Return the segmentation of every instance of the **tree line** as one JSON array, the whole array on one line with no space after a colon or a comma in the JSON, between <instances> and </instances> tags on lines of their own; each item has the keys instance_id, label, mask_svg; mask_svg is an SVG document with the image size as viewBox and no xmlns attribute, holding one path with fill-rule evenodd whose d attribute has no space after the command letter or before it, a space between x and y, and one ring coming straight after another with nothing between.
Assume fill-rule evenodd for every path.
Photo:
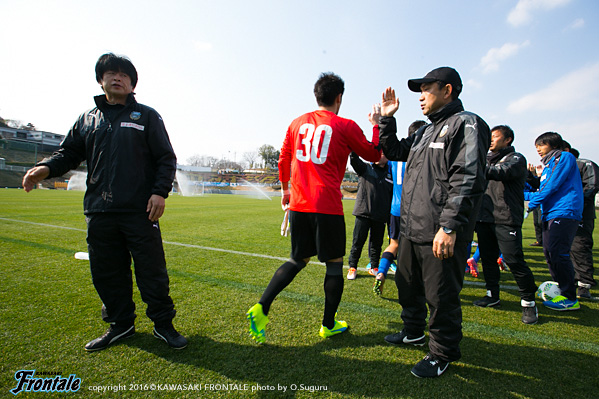
<instances>
[{"instance_id":1,"label":"tree line","mask_svg":"<svg viewBox=\"0 0 599 399\"><path fill-rule=\"evenodd\" d=\"M244 152L241 161L231 160L224 157L220 159L214 156L206 155L196 154L187 159L186 163L189 165L214 168L219 169L224 169L239 170L260 168L267 169L277 169L280 151L271 145L264 144L255 151Z\"/></svg>"}]
</instances>

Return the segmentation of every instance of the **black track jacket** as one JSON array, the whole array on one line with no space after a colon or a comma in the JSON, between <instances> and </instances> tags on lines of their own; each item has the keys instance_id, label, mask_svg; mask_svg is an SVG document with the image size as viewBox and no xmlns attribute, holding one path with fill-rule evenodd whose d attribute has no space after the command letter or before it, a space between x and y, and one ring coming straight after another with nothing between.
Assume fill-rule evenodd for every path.
<instances>
[{"instance_id":1,"label":"black track jacket","mask_svg":"<svg viewBox=\"0 0 599 399\"><path fill-rule=\"evenodd\" d=\"M161 117L153 108L137 103L132 93L124 108L110 120L106 114L106 96L102 95L94 97L96 107L82 114L71 129L61 144L61 148L50 157L37 164L48 166L50 170L50 177L57 177L77 167L86 159L88 168L87 187L84 199L84 213L113 212L146 212L147 204L151 195L156 194L166 198L171 190L176 170L176 158Z\"/></svg>"},{"instance_id":2,"label":"black track jacket","mask_svg":"<svg viewBox=\"0 0 599 399\"><path fill-rule=\"evenodd\" d=\"M432 123L422 127L412 136L398 141L396 135L397 131L395 117L382 117L379 124L380 130L380 143L387 158L391 160L407 161L402 191L400 232L403 236L416 243L431 243L441 226L457 231L457 240L471 240L482 196L486 185L485 172L486 156L490 142L490 130L485 121L475 114L464 111L461 101L456 99L428 117Z\"/></svg>"},{"instance_id":3,"label":"black track jacket","mask_svg":"<svg viewBox=\"0 0 599 399\"><path fill-rule=\"evenodd\" d=\"M583 212L583 220L591 220L596 218L595 209L595 197L599 189L599 166L594 162L587 159L580 158L576 160L581 176L583 188L584 203Z\"/></svg>"},{"instance_id":4,"label":"black track jacket","mask_svg":"<svg viewBox=\"0 0 599 399\"><path fill-rule=\"evenodd\" d=\"M381 167L363 162L357 154L353 152L350 155L350 163L356 173L359 177L359 185L353 213L354 216L366 217L385 224L389 221L391 205L393 185L393 178L390 174L388 165Z\"/></svg>"},{"instance_id":5,"label":"black track jacket","mask_svg":"<svg viewBox=\"0 0 599 399\"><path fill-rule=\"evenodd\" d=\"M510 146L499 151L487 165L486 176L488 180L488 185L483 197L481 209L479 215L478 221L482 222L521 227L523 222L524 208L524 187L528 172L526 159L522 154L515 152L514 147Z\"/></svg>"}]
</instances>

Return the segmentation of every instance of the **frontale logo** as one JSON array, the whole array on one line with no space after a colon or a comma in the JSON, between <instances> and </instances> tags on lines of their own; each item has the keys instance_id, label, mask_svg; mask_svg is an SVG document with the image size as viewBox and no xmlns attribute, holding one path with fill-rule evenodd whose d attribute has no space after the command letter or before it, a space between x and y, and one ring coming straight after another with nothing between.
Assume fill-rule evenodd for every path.
<instances>
[{"instance_id":1,"label":"frontale logo","mask_svg":"<svg viewBox=\"0 0 599 399\"><path fill-rule=\"evenodd\" d=\"M17 383L16 387L10 390L12 394L16 395L22 392L75 392L79 390L81 385L81 379L77 378L75 374L71 374L68 378L64 378L60 375L55 375L54 377L44 378L35 378L35 370L20 370L15 373L15 379Z\"/></svg>"}]
</instances>

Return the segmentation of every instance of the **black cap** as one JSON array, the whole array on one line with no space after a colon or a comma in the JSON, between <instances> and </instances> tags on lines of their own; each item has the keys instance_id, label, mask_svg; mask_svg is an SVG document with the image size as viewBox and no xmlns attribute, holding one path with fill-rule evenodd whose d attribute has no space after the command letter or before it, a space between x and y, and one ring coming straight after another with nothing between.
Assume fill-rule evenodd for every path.
<instances>
[{"instance_id":1,"label":"black cap","mask_svg":"<svg viewBox=\"0 0 599 399\"><path fill-rule=\"evenodd\" d=\"M439 67L427 73L425 77L420 79L412 79L408 80L408 86L411 91L416 92L421 92L420 86L424 83L431 83L436 81L440 81L447 84L451 84L453 89L458 95L462 90L462 82L460 77L457 71L450 67Z\"/></svg>"}]
</instances>

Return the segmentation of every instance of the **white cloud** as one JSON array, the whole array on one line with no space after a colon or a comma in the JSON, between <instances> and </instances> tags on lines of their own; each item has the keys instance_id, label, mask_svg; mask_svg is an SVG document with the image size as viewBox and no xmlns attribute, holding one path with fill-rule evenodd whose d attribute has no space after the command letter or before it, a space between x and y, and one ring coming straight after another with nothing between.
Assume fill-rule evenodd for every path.
<instances>
[{"instance_id":1,"label":"white cloud","mask_svg":"<svg viewBox=\"0 0 599 399\"><path fill-rule=\"evenodd\" d=\"M538 10L550 10L567 4L571 2L571 0L519 0L518 4L510 12L507 19L510 24L514 26L520 26L526 24L532 20L532 13Z\"/></svg>"},{"instance_id":2,"label":"white cloud","mask_svg":"<svg viewBox=\"0 0 599 399\"><path fill-rule=\"evenodd\" d=\"M574 30L583 28L585 26L585 22L583 18L578 18L569 25L565 30Z\"/></svg>"},{"instance_id":3,"label":"white cloud","mask_svg":"<svg viewBox=\"0 0 599 399\"><path fill-rule=\"evenodd\" d=\"M530 111L562 111L568 109L584 110L588 108L593 108L593 113L599 104L599 99L596 94L599 90L599 63L598 63L576 70L552 83L546 88L527 95L511 103L508 107L508 111L515 114Z\"/></svg>"},{"instance_id":4,"label":"white cloud","mask_svg":"<svg viewBox=\"0 0 599 399\"><path fill-rule=\"evenodd\" d=\"M464 85L468 87L477 90L481 89L483 87L482 83L478 81L473 79L469 79Z\"/></svg>"},{"instance_id":5,"label":"white cloud","mask_svg":"<svg viewBox=\"0 0 599 399\"><path fill-rule=\"evenodd\" d=\"M213 47L212 43L205 42L199 41L194 41L194 47L196 51L200 52L204 52L211 51Z\"/></svg>"},{"instance_id":6,"label":"white cloud","mask_svg":"<svg viewBox=\"0 0 599 399\"><path fill-rule=\"evenodd\" d=\"M528 40L520 44L514 43L507 43L499 48L494 48L490 49L487 53L481 60L480 65L483 69L483 73L488 73L496 71L499 69L499 63L517 54L520 49L528 46L530 43Z\"/></svg>"}]
</instances>

